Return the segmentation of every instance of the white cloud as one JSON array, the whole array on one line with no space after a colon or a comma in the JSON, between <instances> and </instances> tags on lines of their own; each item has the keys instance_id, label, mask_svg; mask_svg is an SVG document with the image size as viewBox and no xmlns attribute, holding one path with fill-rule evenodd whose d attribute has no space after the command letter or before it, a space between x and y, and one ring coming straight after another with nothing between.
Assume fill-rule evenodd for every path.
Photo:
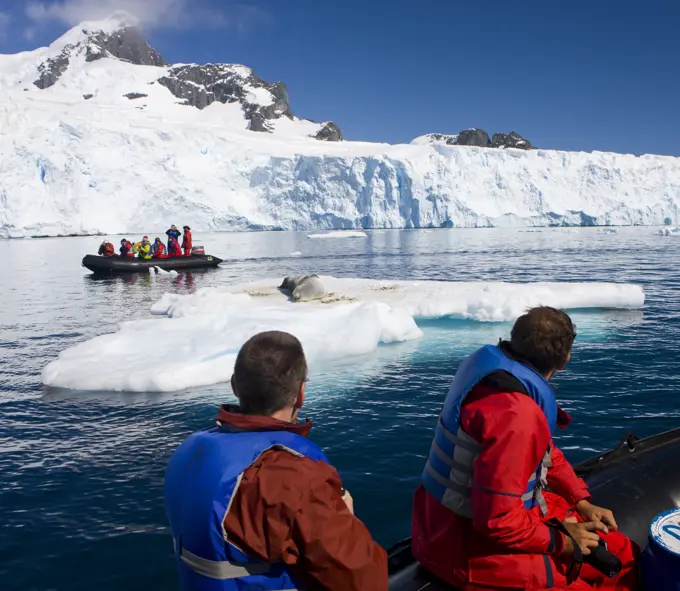
<instances>
[{"instance_id":1,"label":"white cloud","mask_svg":"<svg viewBox=\"0 0 680 591\"><path fill-rule=\"evenodd\" d=\"M49 1L29 0L26 4L25 15L37 26L55 22L72 26L84 21L105 19L114 12L125 12L132 16L137 24L148 29L157 28L234 28L241 32L250 28L253 24L268 20L267 13L258 8L241 4L224 4L224 10L200 6L200 0L63 0ZM34 33L30 28L25 31L25 36Z\"/></svg>"}]
</instances>

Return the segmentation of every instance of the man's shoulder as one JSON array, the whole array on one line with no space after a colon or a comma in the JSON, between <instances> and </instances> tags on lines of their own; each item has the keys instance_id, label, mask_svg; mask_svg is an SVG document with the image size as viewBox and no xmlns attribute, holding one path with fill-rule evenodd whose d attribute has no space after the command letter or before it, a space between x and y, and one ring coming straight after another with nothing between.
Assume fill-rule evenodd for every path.
<instances>
[{"instance_id":1,"label":"man's shoulder","mask_svg":"<svg viewBox=\"0 0 680 591\"><path fill-rule=\"evenodd\" d=\"M297 455L283 449L271 449L266 451L244 472L241 483L240 488L254 490L264 500L271 498L272 502L278 502L284 499L288 503L303 503L315 489L329 487L339 488L341 484L337 471L327 462ZM283 489L285 494L281 495Z\"/></svg>"}]
</instances>

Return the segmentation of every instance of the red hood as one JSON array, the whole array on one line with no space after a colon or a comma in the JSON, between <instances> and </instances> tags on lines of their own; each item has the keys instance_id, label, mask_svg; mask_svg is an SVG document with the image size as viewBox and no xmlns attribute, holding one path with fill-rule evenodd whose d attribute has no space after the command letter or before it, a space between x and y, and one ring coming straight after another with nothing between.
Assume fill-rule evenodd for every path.
<instances>
[{"instance_id":1,"label":"red hood","mask_svg":"<svg viewBox=\"0 0 680 591\"><path fill-rule=\"evenodd\" d=\"M303 423L290 423L271 417L256 415L246 415L241 413L238 405L232 405L224 404L220 408L217 418L217 422L227 425L230 425L240 430L249 431L287 431L302 436L306 437L311 429L313 423L308 419Z\"/></svg>"}]
</instances>

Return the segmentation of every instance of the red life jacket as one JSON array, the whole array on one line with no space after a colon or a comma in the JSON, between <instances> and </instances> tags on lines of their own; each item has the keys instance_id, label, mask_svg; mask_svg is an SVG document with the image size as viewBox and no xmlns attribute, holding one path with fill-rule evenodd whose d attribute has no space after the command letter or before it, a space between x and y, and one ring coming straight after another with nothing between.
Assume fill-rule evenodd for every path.
<instances>
[{"instance_id":1,"label":"red life jacket","mask_svg":"<svg viewBox=\"0 0 680 591\"><path fill-rule=\"evenodd\" d=\"M184 236L182 244L182 249L189 249L189 251L192 247L192 237L191 230L187 229L184 234Z\"/></svg>"}]
</instances>

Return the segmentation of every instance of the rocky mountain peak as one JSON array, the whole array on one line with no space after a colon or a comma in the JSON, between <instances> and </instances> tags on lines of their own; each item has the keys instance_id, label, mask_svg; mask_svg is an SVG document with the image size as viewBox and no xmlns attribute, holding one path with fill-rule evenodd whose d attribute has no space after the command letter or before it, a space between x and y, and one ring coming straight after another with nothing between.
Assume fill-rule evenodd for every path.
<instances>
[{"instance_id":1,"label":"rocky mountain peak","mask_svg":"<svg viewBox=\"0 0 680 591\"><path fill-rule=\"evenodd\" d=\"M50 47L55 52L38 66L38 77L33 84L42 90L53 86L74 60L81 56L88 62L108 57L122 60L138 65L164 66L168 64L161 55L146 42L133 17L123 12L116 12L103 21L86 22L70 30Z\"/></svg>"}]
</instances>

